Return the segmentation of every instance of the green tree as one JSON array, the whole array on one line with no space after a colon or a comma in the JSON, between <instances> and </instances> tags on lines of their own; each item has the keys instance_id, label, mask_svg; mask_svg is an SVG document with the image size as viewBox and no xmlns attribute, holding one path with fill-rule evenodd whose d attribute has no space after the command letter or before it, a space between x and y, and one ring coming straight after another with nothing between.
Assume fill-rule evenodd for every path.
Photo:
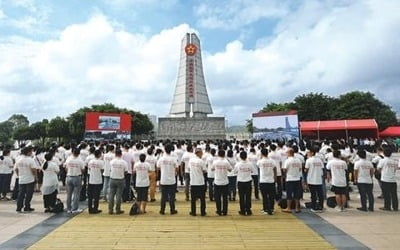
<instances>
[{"instance_id":1,"label":"green tree","mask_svg":"<svg viewBox=\"0 0 400 250\"><path fill-rule=\"evenodd\" d=\"M67 120L63 118L57 116L51 120L50 121L47 128L48 136L52 138L56 138L58 143L59 141L60 143L61 138L68 138L69 136L69 124Z\"/></svg>"},{"instance_id":2,"label":"green tree","mask_svg":"<svg viewBox=\"0 0 400 250\"><path fill-rule=\"evenodd\" d=\"M245 127L246 125L246 130L250 133L252 134L254 132L253 121L252 119L248 119L247 118L246 123Z\"/></svg>"},{"instance_id":3,"label":"green tree","mask_svg":"<svg viewBox=\"0 0 400 250\"><path fill-rule=\"evenodd\" d=\"M305 94L297 96L294 100L295 108L298 112L299 120L303 121L326 120L332 119L332 114L337 102L337 99L320 93L308 93L310 94Z\"/></svg>"},{"instance_id":4,"label":"green tree","mask_svg":"<svg viewBox=\"0 0 400 250\"><path fill-rule=\"evenodd\" d=\"M389 126L397 123L396 115L394 111L392 111L390 107L379 100L373 94L369 92L353 91L340 96L339 96L337 104L332 116L336 119L358 119L373 118L378 122L379 129L383 129Z\"/></svg>"},{"instance_id":5,"label":"green tree","mask_svg":"<svg viewBox=\"0 0 400 250\"><path fill-rule=\"evenodd\" d=\"M30 127L32 130L32 134L33 138L31 139L38 139L43 147L45 145L45 141L48 136L47 129L49 122L47 119L43 119L42 121L33 123Z\"/></svg>"},{"instance_id":6,"label":"green tree","mask_svg":"<svg viewBox=\"0 0 400 250\"><path fill-rule=\"evenodd\" d=\"M260 112L275 112L288 111L293 109L297 109L296 104L292 102L284 103L278 103L270 102L272 103L267 103L265 107L262 108Z\"/></svg>"},{"instance_id":7,"label":"green tree","mask_svg":"<svg viewBox=\"0 0 400 250\"><path fill-rule=\"evenodd\" d=\"M131 133L134 135L141 135L150 133L153 128L153 126L147 115L144 115L139 112L132 111L125 108L121 108L117 107L113 104L109 103L97 105L93 105L90 107L84 107L71 114L68 118L69 128L70 134L72 138L78 141L82 140L85 130L85 116L86 112L116 113L124 113L132 115L132 129Z\"/></svg>"},{"instance_id":8,"label":"green tree","mask_svg":"<svg viewBox=\"0 0 400 250\"><path fill-rule=\"evenodd\" d=\"M21 114L13 114L7 121L11 122L13 125L13 129L15 129L22 126L29 126L29 121L27 117Z\"/></svg>"},{"instance_id":9,"label":"green tree","mask_svg":"<svg viewBox=\"0 0 400 250\"><path fill-rule=\"evenodd\" d=\"M8 121L5 121L0 123L0 143L4 145L7 144L12 144L12 142L13 128L14 124L12 122Z\"/></svg>"},{"instance_id":10,"label":"green tree","mask_svg":"<svg viewBox=\"0 0 400 250\"><path fill-rule=\"evenodd\" d=\"M19 147L21 147L22 144L26 144L27 141L35 139L35 135L34 135L32 127L28 126L18 126L13 132L13 139L17 141Z\"/></svg>"}]
</instances>

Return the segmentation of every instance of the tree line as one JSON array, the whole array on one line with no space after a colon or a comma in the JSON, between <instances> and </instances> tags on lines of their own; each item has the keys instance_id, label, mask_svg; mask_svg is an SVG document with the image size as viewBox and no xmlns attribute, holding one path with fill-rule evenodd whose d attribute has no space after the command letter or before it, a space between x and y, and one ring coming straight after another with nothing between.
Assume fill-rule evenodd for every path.
<instances>
[{"instance_id":1,"label":"tree line","mask_svg":"<svg viewBox=\"0 0 400 250\"><path fill-rule=\"evenodd\" d=\"M66 142L71 141L81 141L83 138L85 130L85 116L86 112L117 113L131 114L132 118L132 128L131 133L133 136L138 135L149 135L153 129L153 125L147 115L129 109L116 107L114 104L108 103L99 105L93 105L90 107L83 107L79 109L65 118L58 116L50 120L46 119L31 124L26 116L22 114L14 114L8 119L6 121L0 122L0 142L2 145L9 144L13 144L14 141L17 141L19 145L29 140L37 140L42 147L49 141L54 140L58 142L62 141Z\"/></svg>"},{"instance_id":2,"label":"tree line","mask_svg":"<svg viewBox=\"0 0 400 250\"><path fill-rule=\"evenodd\" d=\"M297 96L292 102L279 103L269 102L259 112L271 112L282 111L297 110L299 121L337 120L350 119L376 119L379 129L382 130L389 126L398 124L396 114L391 108L391 107L378 99L371 92L353 91L336 97L332 97L321 93L310 93ZM252 124L252 120L247 120L246 126L248 131L252 132L253 128Z\"/></svg>"}]
</instances>

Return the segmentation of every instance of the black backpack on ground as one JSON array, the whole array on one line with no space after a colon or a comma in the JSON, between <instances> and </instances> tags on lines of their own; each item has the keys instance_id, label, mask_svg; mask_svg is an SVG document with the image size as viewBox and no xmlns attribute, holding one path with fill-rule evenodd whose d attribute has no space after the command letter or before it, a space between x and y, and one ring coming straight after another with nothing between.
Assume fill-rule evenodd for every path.
<instances>
[{"instance_id":1,"label":"black backpack on ground","mask_svg":"<svg viewBox=\"0 0 400 250\"><path fill-rule=\"evenodd\" d=\"M328 197L326 202L327 206L331 208L335 208L337 204L336 202L336 198L335 196L332 196Z\"/></svg>"},{"instance_id":2,"label":"black backpack on ground","mask_svg":"<svg viewBox=\"0 0 400 250\"><path fill-rule=\"evenodd\" d=\"M57 198L55 205L52 212L57 213L63 212L64 208L64 206L63 202L59 199Z\"/></svg>"},{"instance_id":3,"label":"black backpack on ground","mask_svg":"<svg viewBox=\"0 0 400 250\"><path fill-rule=\"evenodd\" d=\"M134 202L131 207L129 214L130 215L132 216L135 215L139 214L140 211L139 206L137 202Z\"/></svg>"},{"instance_id":4,"label":"black backpack on ground","mask_svg":"<svg viewBox=\"0 0 400 250\"><path fill-rule=\"evenodd\" d=\"M287 207L287 199L281 199L278 204L281 209L286 209ZM291 204L291 209L295 209L295 203L294 200Z\"/></svg>"}]
</instances>

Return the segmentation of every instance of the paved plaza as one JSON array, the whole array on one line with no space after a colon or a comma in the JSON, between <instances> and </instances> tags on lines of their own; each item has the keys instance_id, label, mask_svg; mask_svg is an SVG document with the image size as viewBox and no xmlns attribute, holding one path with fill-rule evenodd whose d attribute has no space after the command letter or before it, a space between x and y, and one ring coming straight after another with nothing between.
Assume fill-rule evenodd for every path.
<instances>
[{"instance_id":1,"label":"paved plaza","mask_svg":"<svg viewBox=\"0 0 400 250\"><path fill-rule=\"evenodd\" d=\"M178 215L170 215L167 210L166 215L159 215L159 201L149 204L145 215L129 216L129 209L132 203L123 203L124 215L109 215L105 213L90 216L87 211L75 216L64 213L55 215L43 213L42 204L42 198L39 193L34 194L33 207L37 209L32 213L19 214L15 213L15 201L0 201L0 249L160 249L397 249L400 242L398 235L400 228L400 213L380 211L383 200L376 199L375 212L361 212L354 209L359 206L358 192L351 192L350 208L345 212L338 212L328 207L324 213L314 214L304 207L301 214L283 214L278 207L274 216L263 215L259 212L262 206L261 201L253 200L253 216L241 216L237 213L239 205L238 201L229 203L229 212L227 217L220 217L215 214L215 204L207 201L207 217L198 216L194 217L189 215L189 202L184 201L182 189L177 196ZM102 202L100 206L103 211L107 211L107 203ZM61 191L60 197L65 200L65 191ZM304 197L308 200L309 194L305 193ZM380 193L375 193L376 198ZM80 205L85 206L85 202Z\"/></svg>"}]
</instances>

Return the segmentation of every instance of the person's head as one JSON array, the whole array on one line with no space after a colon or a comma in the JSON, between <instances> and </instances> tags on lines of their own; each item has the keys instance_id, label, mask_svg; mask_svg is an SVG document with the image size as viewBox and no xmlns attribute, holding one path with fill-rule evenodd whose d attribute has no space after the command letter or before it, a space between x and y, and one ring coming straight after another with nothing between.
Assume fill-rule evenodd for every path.
<instances>
[{"instance_id":1,"label":"person's head","mask_svg":"<svg viewBox=\"0 0 400 250\"><path fill-rule=\"evenodd\" d=\"M192 144L188 144L186 148L186 151L189 152L193 152L193 149Z\"/></svg>"},{"instance_id":2,"label":"person's head","mask_svg":"<svg viewBox=\"0 0 400 250\"><path fill-rule=\"evenodd\" d=\"M152 155L154 150L152 147L151 147L147 149L147 153L148 155Z\"/></svg>"},{"instance_id":3,"label":"person's head","mask_svg":"<svg viewBox=\"0 0 400 250\"><path fill-rule=\"evenodd\" d=\"M95 150L94 153L95 158L97 158L97 159L101 157L102 153L102 151L98 149L99 150Z\"/></svg>"},{"instance_id":4,"label":"person's head","mask_svg":"<svg viewBox=\"0 0 400 250\"><path fill-rule=\"evenodd\" d=\"M387 147L388 148L385 148L383 152L385 157L390 157L392 154L392 150L391 149Z\"/></svg>"},{"instance_id":5,"label":"person's head","mask_svg":"<svg viewBox=\"0 0 400 250\"><path fill-rule=\"evenodd\" d=\"M171 153L173 149L173 145L172 144L168 144L164 146L166 147L164 149L166 154L170 154Z\"/></svg>"},{"instance_id":6,"label":"person's head","mask_svg":"<svg viewBox=\"0 0 400 250\"><path fill-rule=\"evenodd\" d=\"M358 156L362 159L366 159L366 152L363 148L362 150L358 150L357 153Z\"/></svg>"},{"instance_id":7,"label":"person's head","mask_svg":"<svg viewBox=\"0 0 400 250\"><path fill-rule=\"evenodd\" d=\"M308 156L310 157L315 156L316 152L317 152L315 147L310 147L308 150Z\"/></svg>"},{"instance_id":8,"label":"person's head","mask_svg":"<svg viewBox=\"0 0 400 250\"><path fill-rule=\"evenodd\" d=\"M338 158L340 158L341 154L341 151L339 150L334 150L333 153L333 157Z\"/></svg>"},{"instance_id":9,"label":"person's head","mask_svg":"<svg viewBox=\"0 0 400 250\"><path fill-rule=\"evenodd\" d=\"M233 158L233 150L229 149L227 152L227 157L231 158L232 156Z\"/></svg>"},{"instance_id":10,"label":"person's head","mask_svg":"<svg viewBox=\"0 0 400 250\"><path fill-rule=\"evenodd\" d=\"M246 160L247 158L247 152L245 151L241 151L239 155L240 159L242 160Z\"/></svg>"},{"instance_id":11,"label":"person's head","mask_svg":"<svg viewBox=\"0 0 400 250\"><path fill-rule=\"evenodd\" d=\"M93 146L89 148L89 152L90 154L94 154L96 149L95 148L94 146Z\"/></svg>"},{"instance_id":12,"label":"person's head","mask_svg":"<svg viewBox=\"0 0 400 250\"><path fill-rule=\"evenodd\" d=\"M22 154L26 156L31 156L33 151L33 148L30 146L28 146L22 149Z\"/></svg>"},{"instance_id":13,"label":"person's head","mask_svg":"<svg viewBox=\"0 0 400 250\"><path fill-rule=\"evenodd\" d=\"M142 154L139 155L139 158L140 162L145 162L146 156L146 155L142 153Z\"/></svg>"},{"instance_id":14,"label":"person's head","mask_svg":"<svg viewBox=\"0 0 400 250\"><path fill-rule=\"evenodd\" d=\"M80 148L76 147L78 148L74 148L72 152L73 154L73 156L78 157L80 153Z\"/></svg>"},{"instance_id":15,"label":"person's head","mask_svg":"<svg viewBox=\"0 0 400 250\"><path fill-rule=\"evenodd\" d=\"M262 148L261 150L261 154L263 157L267 157L268 155L268 150L266 148Z\"/></svg>"},{"instance_id":16,"label":"person's head","mask_svg":"<svg viewBox=\"0 0 400 250\"><path fill-rule=\"evenodd\" d=\"M294 152L293 148L288 148L286 152L288 157L293 157L294 156Z\"/></svg>"},{"instance_id":17,"label":"person's head","mask_svg":"<svg viewBox=\"0 0 400 250\"><path fill-rule=\"evenodd\" d=\"M122 152L120 148L119 148L115 150L115 156L117 157L121 157L122 156Z\"/></svg>"},{"instance_id":18,"label":"person's head","mask_svg":"<svg viewBox=\"0 0 400 250\"><path fill-rule=\"evenodd\" d=\"M202 158L203 152L204 151L200 148L196 148L195 151L196 156L200 158Z\"/></svg>"},{"instance_id":19,"label":"person's head","mask_svg":"<svg viewBox=\"0 0 400 250\"><path fill-rule=\"evenodd\" d=\"M215 156L216 152L216 150L217 149L213 148L210 150L210 154L213 156Z\"/></svg>"},{"instance_id":20,"label":"person's head","mask_svg":"<svg viewBox=\"0 0 400 250\"><path fill-rule=\"evenodd\" d=\"M275 144L271 144L270 147L270 149L271 151L275 151L276 149L276 145Z\"/></svg>"},{"instance_id":21,"label":"person's head","mask_svg":"<svg viewBox=\"0 0 400 250\"><path fill-rule=\"evenodd\" d=\"M225 151L223 150L219 150L218 152L218 156L224 158L225 156Z\"/></svg>"},{"instance_id":22,"label":"person's head","mask_svg":"<svg viewBox=\"0 0 400 250\"><path fill-rule=\"evenodd\" d=\"M44 155L45 160L46 160L44 164L43 165L43 170L46 170L48 167L48 162L51 161L54 155L53 151L51 151L47 153Z\"/></svg>"}]
</instances>

